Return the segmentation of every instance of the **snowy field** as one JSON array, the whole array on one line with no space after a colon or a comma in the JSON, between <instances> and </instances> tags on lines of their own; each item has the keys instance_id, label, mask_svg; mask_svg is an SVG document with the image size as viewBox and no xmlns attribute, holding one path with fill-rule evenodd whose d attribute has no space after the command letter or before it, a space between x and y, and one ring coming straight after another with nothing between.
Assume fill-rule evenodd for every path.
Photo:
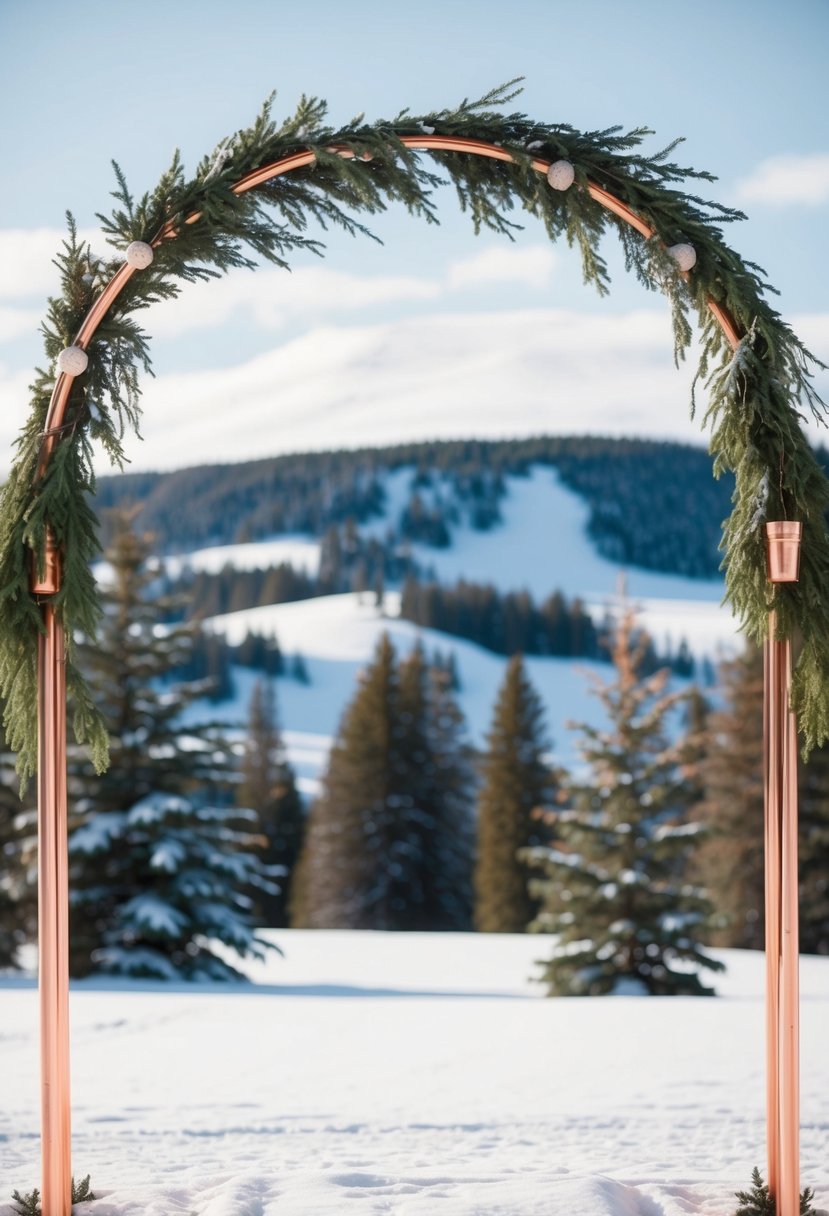
<instances>
[{"instance_id":1,"label":"snowy field","mask_svg":"<svg viewBox=\"0 0 829 1216\"><path fill-rule=\"evenodd\" d=\"M381 1216L728 1216L735 1208L731 1194L763 1158L763 963L760 955L723 950L729 973L718 979L720 999L642 998L542 999L528 977L547 944L543 938L280 931L274 935L287 954L253 970L257 986L173 989L116 982L76 985L72 996L75 1172L90 1175L101 1200L88 1208L90 1216ZM31 981L0 981L0 1199L38 1179L36 997ZM829 1058L824 1035L829 1015L829 960L803 959L803 1179L817 1187L818 1207L829 1208Z\"/></svg>"}]
</instances>

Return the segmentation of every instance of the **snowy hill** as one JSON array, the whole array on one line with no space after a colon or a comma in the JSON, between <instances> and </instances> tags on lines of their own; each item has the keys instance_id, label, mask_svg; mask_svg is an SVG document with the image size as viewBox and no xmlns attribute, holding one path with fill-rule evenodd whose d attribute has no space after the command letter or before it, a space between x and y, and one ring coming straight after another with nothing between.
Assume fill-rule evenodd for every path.
<instances>
[{"instance_id":1,"label":"snowy hill","mask_svg":"<svg viewBox=\"0 0 829 1216\"><path fill-rule=\"evenodd\" d=\"M640 605L642 622L663 650L685 638L694 654L715 659L738 645L734 618L721 606L722 582L625 568L597 554L587 532L588 506L549 469L535 468L528 477L509 479L500 523L484 533L463 521L454 529L451 547L440 549L412 544L413 556L448 583L460 578L494 583L501 591L527 589L540 599L555 589L584 599L597 622L613 607L621 576L625 574L629 595ZM281 680L277 692L288 752L306 794L313 793L343 709L353 692L358 670L369 660L382 632L387 630L399 651L406 653L420 640L428 652L454 653L461 683L460 699L475 742L482 745L506 660L473 644L399 619L399 593L386 592L382 612L375 609L373 595L344 594L255 608L211 618L206 625L237 645L249 631L276 636L283 653L301 652L309 670L310 685ZM589 694L588 671L607 678L609 666L584 660L531 657L527 660L531 677L545 701L555 757L564 764L574 761L573 738L565 725L570 720L602 721L599 702ZM226 564L244 570L288 559L313 572L319 564L319 541L294 535L234 546L211 547L163 559L172 574L184 568L215 570ZM406 500L412 470L402 469L390 474L386 483L386 515L360 527L361 536L380 536ZM240 667L234 669L235 699L218 707L222 718L243 726L256 674ZM199 706L190 711L198 717L216 715L216 706Z\"/></svg>"},{"instance_id":2,"label":"snowy hill","mask_svg":"<svg viewBox=\"0 0 829 1216\"><path fill-rule=\"evenodd\" d=\"M437 1216L731 1216L733 1195L764 1157L763 957L748 952L719 951L729 966L717 999L625 997L544 1001L529 979L548 942L527 936L278 931L285 956L251 968L256 987L150 985L100 979L74 985L72 996L74 1112L73 1163L76 1176L90 1173L98 1201L88 1212L112 1216ZM36 997L32 981L0 981L3 1016L0 1055L5 1097L0 1107L0 1216L12 1188L31 1189L39 1175ZM829 959L803 959L803 1181L816 1185L818 1209L829 1206L829 1163L825 1142L829 1111L829 1058L823 1046L829 1007Z\"/></svg>"}]
</instances>

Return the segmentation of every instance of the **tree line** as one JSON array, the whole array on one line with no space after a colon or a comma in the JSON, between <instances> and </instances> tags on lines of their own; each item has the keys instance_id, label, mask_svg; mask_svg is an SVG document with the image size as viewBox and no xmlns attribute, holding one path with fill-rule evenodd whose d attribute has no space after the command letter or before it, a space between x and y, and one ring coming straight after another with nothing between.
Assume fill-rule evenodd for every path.
<instances>
[{"instance_id":1,"label":"tree line","mask_svg":"<svg viewBox=\"0 0 829 1216\"><path fill-rule=\"evenodd\" d=\"M114 571L99 645L84 644L86 669L112 726L113 765L101 778L73 751L69 772L73 974L98 970L159 977L230 978L239 971L215 942L244 957L274 948L259 925L538 933L548 935L539 979L552 995L627 991L705 993L718 966L705 947L762 945L761 672L753 651L725 666L725 704L711 714L700 692L671 693L666 670L643 671L649 642L628 610L616 624L608 676L595 682L606 725L577 727L581 758L569 773L553 763L542 703L520 654L507 663L483 750L471 746L447 662L432 662L418 647L402 658L384 634L346 709L317 796L305 806L280 737L273 680L261 680L254 693L247 736L241 749L214 725L182 726L181 711L204 690L200 683L170 682L170 672L186 663L194 635L186 625L157 630L158 596L146 571L147 541L124 527L110 555ZM34 821L31 802L18 803L7 779L0 794L0 966L14 965L34 929ZM826 864L829 851L829 753L819 753L801 771L802 851L802 948L829 954ZM674 717L682 709L685 726L677 733Z\"/></svg>"},{"instance_id":2,"label":"tree line","mask_svg":"<svg viewBox=\"0 0 829 1216\"><path fill-rule=\"evenodd\" d=\"M722 521L729 513L733 483L729 475L712 480L710 458L702 448L666 442L582 436L539 436L526 439L399 444L384 448L287 455L239 464L208 466L163 474L131 473L99 479L97 495L101 508L141 504L143 526L154 533L161 552L260 539L281 533L300 532L320 537L333 525L341 528L349 518L360 524L381 518L388 510L386 484L390 473L411 469L411 489L398 517L388 519L393 536L384 539L390 552L402 543L415 541L440 547L448 543L452 528L462 519L483 530L498 522L508 478L527 476L534 466L555 469L563 482L588 501L590 515L589 529L601 552L612 559L652 569L697 577L717 577L720 560L718 549Z\"/></svg>"}]
</instances>

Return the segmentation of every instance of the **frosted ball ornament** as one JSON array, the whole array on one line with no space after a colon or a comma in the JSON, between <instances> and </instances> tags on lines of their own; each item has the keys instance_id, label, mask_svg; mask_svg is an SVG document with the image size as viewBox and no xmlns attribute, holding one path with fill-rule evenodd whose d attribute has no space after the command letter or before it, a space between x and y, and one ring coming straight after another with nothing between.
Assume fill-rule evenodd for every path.
<instances>
[{"instance_id":1,"label":"frosted ball ornament","mask_svg":"<svg viewBox=\"0 0 829 1216\"><path fill-rule=\"evenodd\" d=\"M136 269L141 270L145 269L150 266L154 258L154 252L152 246L145 242L139 241L134 241L128 245L125 254L125 258L128 265Z\"/></svg>"},{"instance_id":2,"label":"frosted ball ornament","mask_svg":"<svg viewBox=\"0 0 829 1216\"><path fill-rule=\"evenodd\" d=\"M686 272L690 271L696 264L697 258L696 252L693 246L687 243L679 243L669 247L668 252L675 261L681 271Z\"/></svg>"},{"instance_id":3,"label":"frosted ball ornament","mask_svg":"<svg viewBox=\"0 0 829 1216\"><path fill-rule=\"evenodd\" d=\"M550 186L554 189L560 191L565 191L572 185L575 179L575 170L573 164L565 159L561 159L554 162L547 171L547 179Z\"/></svg>"},{"instance_id":4,"label":"frosted ball ornament","mask_svg":"<svg viewBox=\"0 0 829 1216\"><path fill-rule=\"evenodd\" d=\"M88 363L88 355L81 347L73 345L62 350L57 359L57 366L60 373L73 377L80 375L87 370Z\"/></svg>"}]
</instances>

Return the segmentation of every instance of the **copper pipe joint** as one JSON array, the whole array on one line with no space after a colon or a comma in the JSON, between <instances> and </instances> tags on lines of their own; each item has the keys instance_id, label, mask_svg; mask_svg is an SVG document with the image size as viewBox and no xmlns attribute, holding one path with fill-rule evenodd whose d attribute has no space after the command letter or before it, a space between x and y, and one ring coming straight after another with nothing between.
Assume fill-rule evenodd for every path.
<instances>
[{"instance_id":1,"label":"copper pipe joint","mask_svg":"<svg viewBox=\"0 0 829 1216\"><path fill-rule=\"evenodd\" d=\"M52 529L47 527L44 565L42 578L38 571L37 555L33 554L30 587L32 594L38 596L50 596L55 594L60 590L62 579L62 568L61 555Z\"/></svg>"},{"instance_id":2,"label":"copper pipe joint","mask_svg":"<svg viewBox=\"0 0 829 1216\"><path fill-rule=\"evenodd\" d=\"M801 521L776 521L766 523L767 557L767 567L769 582L776 583L798 582L802 529Z\"/></svg>"}]
</instances>

